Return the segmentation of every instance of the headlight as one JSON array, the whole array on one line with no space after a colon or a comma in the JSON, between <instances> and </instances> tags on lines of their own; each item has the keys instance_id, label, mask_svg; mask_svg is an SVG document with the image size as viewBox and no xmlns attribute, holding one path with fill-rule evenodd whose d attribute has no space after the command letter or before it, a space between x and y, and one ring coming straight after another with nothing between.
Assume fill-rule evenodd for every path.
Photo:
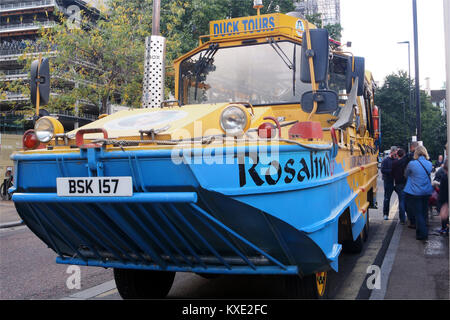
<instances>
[{"instance_id":1,"label":"headlight","mask_svg":"<svg viewBox=\"0 0 450 320\"><path fill-rule=\"evenodd\" d=\"M64 130L62 125L59 121L54 118L46 116L41 118L37 120L34 128L36 135L39 141L43 143L47 143L57 134L64 133Z\"/></svg>"},{"instance_id":2,"label":"headlight","mask_svg":"<svg viewBox=\"0 0 450 320\"><path fill-rule=\"evenodd\" d=\"M238 105L231 105L224 109L220 117L220 125L222 129L227 135L236 136L242 135L249 128L250 124L250 119L247 112L246 113L245 107Z\"/></svg>"}]
</instances>

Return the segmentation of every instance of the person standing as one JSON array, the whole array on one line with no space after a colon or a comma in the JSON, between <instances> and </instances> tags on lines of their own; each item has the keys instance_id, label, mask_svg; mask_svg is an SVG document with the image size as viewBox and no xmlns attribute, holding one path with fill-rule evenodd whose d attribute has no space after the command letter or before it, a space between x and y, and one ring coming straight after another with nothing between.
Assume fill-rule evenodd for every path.
<instances>
[{"instance_id":1,"label":"person standing","mask_svg":"<svg viewBox=\"0 0 450 320\"><path fill-rule=\"evenodd\" d=\"M427 240L428 238L427 216L428 212L428 200L433 190L430 176L432 168L432 163L428 161L429 157L426 148L422 146L418 146L415 150L414 155L414 160L410 161L405 171L405 176L407 180L404 190L406 207L411 226L416 228L416 240Z\"/></svg>"},{"instance_id":2,"label":"person standing","mask_svg":"<svg viewBox=\"0 0 450 320\"><path fill-rule=\"evenodd\" d=\"M436 162L435 168L438 169L444 164L443 156L441 154L440 156L439 154L438 159Z\"/></svg>"},{"instance_id":3,"label":"person standing","mask_svg":"<svg viewBox=\"0 0 450 320\"><path fill-rule=\"evenodd\" d=\"M449 235L449 222L448 199L448 165L447 160L440 169L444 171L444 175L441 180L439 194L439 198L438 198L440 210L440 215L442 227L439 232L444 235Z\"/></svg>"},{"instance_id":4,"label":"person standing","mask_svg":"<svg viewBox=\"0 0 450 320\"><path fill-rule=\"evenodd\" d=\"M414 157L414 154L415 150L419 145L417 141L413 141L412 143L411 141L410 148L410 152L408 153L408 157L411 161Z\"/></svg>"},{"instance_id":5,"label":"person standing","mask_svg":"<svg viewBox=\"0 0 450 320\"><path fill-rule=\"evenodd\" d=\"M381 167L382 177L384 184L384 191L383 212L384 220L388 220L390 201L392 194L394 190L394 180L392 174L392 165L395 160L396 162L396 153L398 148L392 145L389 156L385 158L382 162Z\"/></svg>"},{"instance_id":6,"label":"person standing","mask_svg":"<svg viewBox=\"0 0 450 320\"><path fill-rule=\"evenodd\" d=\"M397 193L399 201L399 216L400 224L404 225L406 223L405 206L404 192L403 191L406 183L405 172L406 167L409 161L409 159L402 148L397 151L397 161L392 162L392 173L394 180L394 191Z\"/></svg>"}]
</instances>

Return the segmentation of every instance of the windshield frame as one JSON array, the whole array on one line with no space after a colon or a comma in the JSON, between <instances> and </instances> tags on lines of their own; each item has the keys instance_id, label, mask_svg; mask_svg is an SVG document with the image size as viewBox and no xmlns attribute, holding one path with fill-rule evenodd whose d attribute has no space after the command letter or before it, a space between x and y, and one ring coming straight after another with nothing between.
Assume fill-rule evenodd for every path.
<instances>
[{"instance_id":1,"label":"windshield frame","mask_svg":"<svg viewBox=\"0 0 450 320\"><path fill-rule=\"evenodd\" d=\"M255 38L235 40L231 42L227 41L212 41L208 42L186 54L185 56L179 58L176 63L178 76L176 80L177 91L176 94L180 106L196 104L200 105L202 104L229 103L229 101L196 103L184 103L183 96L183 91L182 64L190 58L203 52L207 52L211 45L218 44L219 51L223 49L242 47L246 47L262 45L266 45L270 46L270 41L271 37L277 44L287 42L298 46L297 53L301 52L302 43L301 39L278 35L271 35L273 36L261 38L255 37ZM276 101L268 103L256 103L251 105L256 107L260 106L289 105L300 105L301 97L299 95L298 100L286 102L282 101L278 102ZM299 76L299 72L301 61L296 58L296 83L300 82ZM250 103L252 101L244 101Z\"/></svg>"}]
</instances>

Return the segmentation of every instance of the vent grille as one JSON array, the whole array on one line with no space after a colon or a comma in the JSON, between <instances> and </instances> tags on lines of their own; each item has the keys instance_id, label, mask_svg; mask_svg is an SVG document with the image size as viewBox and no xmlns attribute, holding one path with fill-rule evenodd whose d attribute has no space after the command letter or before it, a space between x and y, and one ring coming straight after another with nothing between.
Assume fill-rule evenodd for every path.
<instances>
[{"instance_id":1,"label":"vent grille","mask_svg":"<svg viewBox=\"0 0 450 320\"><path fill-rule=\"evenodd\" d=\"M161 36L153 36L146 38L146 47L144 71L143 94L143 108L150 108L161 107L161 104L164 100L164 90L165 68L165 61L166 39Z\"/></svg>"}]
</instances>

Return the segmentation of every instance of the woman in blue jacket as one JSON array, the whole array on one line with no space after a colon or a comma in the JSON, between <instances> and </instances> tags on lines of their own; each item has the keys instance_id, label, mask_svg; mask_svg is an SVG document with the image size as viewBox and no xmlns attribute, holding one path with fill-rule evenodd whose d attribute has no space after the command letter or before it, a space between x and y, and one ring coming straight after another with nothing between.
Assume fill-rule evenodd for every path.
<instances>
[{"instance_id":1,"label":"woman in blue jacket","mask_svg":"<svg viewBox=\"0 0 450 320\"><path fill-rule=\"evenodd\" d=\"M416 227L416 239L421 240L426 240L428 237L427 218L428 210L428 200L433 191L430 175L432 168L432 163L428 161L429 157L426 148L422 146L418 146L415 151L414 156L414 160L410 161L405 171L405 176L407 179L406 185L404 189L406 206L409 220L411 225Z\"/></svg>"}]
</instances>

